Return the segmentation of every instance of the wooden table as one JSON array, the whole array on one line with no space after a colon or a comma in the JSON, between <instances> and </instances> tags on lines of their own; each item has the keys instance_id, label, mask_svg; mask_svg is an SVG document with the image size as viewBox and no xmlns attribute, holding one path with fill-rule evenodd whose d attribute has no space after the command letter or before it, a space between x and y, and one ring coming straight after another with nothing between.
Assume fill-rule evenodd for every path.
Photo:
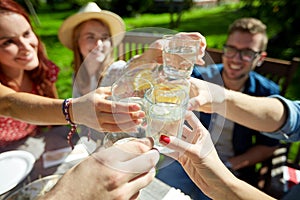
<instances>
[{"instance_id":1,"label":"wooden table","mask_svg":"<svg viewBox=\"0 0 300 200\"><path fill-rule=\"evenodd\" d=\"M66 126L55 126L51 128L48 128L41 133L33 137L29 137L5 148L4 149L0 149L0 153L11 150L24 150L30 152L35 156L36 160L33 169L29 175L20 183L16 187L10 191L0 196L0 199L5 199L5 197L23 186L39 178L55 174L62 174L80 161L80 160L64 163L60 165L51 167L45 169L43 166L43 160L42 155L47 151L55 150L60 148L69 147L66 139L68 132L70 128ZM165 199L166 195L170 192L174 192L174 189L157 179L154 180L154 181L140 192L139 200L156 200ZM79 140L78 135L76 135L74 139L75 142Z\"/></svg>"}]
</instances>

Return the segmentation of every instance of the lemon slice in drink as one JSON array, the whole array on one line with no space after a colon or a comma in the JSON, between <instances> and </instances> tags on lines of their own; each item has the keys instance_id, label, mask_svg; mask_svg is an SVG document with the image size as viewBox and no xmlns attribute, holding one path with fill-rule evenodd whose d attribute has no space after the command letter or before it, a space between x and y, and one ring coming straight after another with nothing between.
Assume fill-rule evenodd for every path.
<instances>
[{"instance_id":1,"label":"lemon slice in drink","mask_svg":"<svg viewBox=\"0 0 300 200\"><path fill-rule=\"evenodd\" d=\"M179 103L180 98L178 98L176 90L177 91L181 89L182 88L175 86L177 87L171 87L165 84L159 84L161 85L157 85L157 89L154 92L156 102L167 103Z\"/></svg>"},{"instance_id":2,"label":"lemon slice in drink","mask_svg":"<svg viewBox=\"0 0 300 200\"><path fill-rule=\"evenodd\" d=\"M137 91L144 91L150 88L151 88L151 83L144 79L135 79L133 85L134 83L134 90Z\"/></svg>"},{"instance_id":3,"label":"lemon slice in drink","mask_svg":"<svg viewBox=\"0 0 300 200\"><path fill-rule=\"evenodd\" d=\"M133 82L135 90L139 91L149 89L151 86L152 81L153 83L152 73L151 69L144 69L137 73L135 77L134 78L134 82ZM150 82L148 82L144 80L148 80Z\"/></svg>"}]
</instances>

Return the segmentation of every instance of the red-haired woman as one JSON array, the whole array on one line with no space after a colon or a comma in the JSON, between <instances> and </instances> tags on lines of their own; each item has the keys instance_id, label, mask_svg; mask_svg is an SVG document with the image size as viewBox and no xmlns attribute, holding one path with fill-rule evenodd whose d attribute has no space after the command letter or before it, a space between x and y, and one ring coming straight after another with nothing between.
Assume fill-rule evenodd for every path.
<instances>
[{"instance_id":1,"label":"red-haired woman","mask_svg":"<svg viewBox=\"0 0 300 200\"><path fill-rule=\"evenodd\" d=\"M43 45L41 41L34 32L28 15L24 9L17 3L11 0L1 0L0 3L0 83L5 86L19 92L31 93L47 97L54 98L58 97L55 85L59 69L56 65L47 58ZM36 126L8 117L0 117L0 147L8 144L12 142L23 138L35 132Z\"/></svg>"}]
</instances>

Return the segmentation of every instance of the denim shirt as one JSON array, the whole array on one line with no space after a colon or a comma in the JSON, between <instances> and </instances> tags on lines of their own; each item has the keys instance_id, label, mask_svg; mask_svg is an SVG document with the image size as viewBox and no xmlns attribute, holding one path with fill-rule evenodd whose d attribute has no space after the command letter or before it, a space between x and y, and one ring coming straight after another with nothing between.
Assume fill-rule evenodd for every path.
<instances>
[{"instance_id":1,"label":"denim shirt","mask_svg":"<svg viewBox=\"0 0 300 200\"><path fill-rule=\"evenodd\" d=\"M292 142L299 141L300 139L300 101L292 101L285 98L279 95L271 95L270 97L279 99L284 105L287 110L287 118L285 124L277 131L272 133L268 133L264 132L263 134L269 137L274 138L279 140L283 140L288 142Z\"/></svg>"},{"instance_id":2,"label":"denim shirt","mask_svg":"<svg viewBox=\"0 0 300 200\"><path fill-rule=\"evenodd\" d=\"M255 145L258 144L270 146L277 146L279 143L279 141L262 134L258 131L251 129L236 123L234 123L232 142L234 153L235 155L239 155L245 153L249 149ZM280 91L279 86L272 81L253 71L249 72L249 77L245 84L244 88L243 93L253 96L269 96L279 94ZM221 75L223 68L223 64L218 64L207 67L195 66L192 75L192 77L198 78L210 82L223 86L224 85L222 79ZM203 124L209 131L214 126L213 124L218 114L214 113L213 114L209 114L201 112L195 112L196 116L200 119ZM249 175L254 172L254 166L241 169L241 173ZM257 139L254 145L252 141L253 137Z\"/></svg>"},{"instance_id":3,"label":"denim shirt","mask_svg":"<svg viewBox=\"0 0 300 200\"><path fill-rule=\"evenodd\" d=\"M190 179L181 166L177 161L176 161L159 170L156 176L159 179L173 187L178 188L195 199L208 199L196 185ZM245 127L235 123L234 126L233 144L235 153L236 155L240 154L244 152L252 146L252 135L257 135L258 137L257 143L272 145L278 145L278 140L273 139L266 136L257 131ZM246 82L244 93L256 96L269 96L275 94L279 94L279 87L273 82L254 72L250 72L248 81ZM221 76L221 72L223 69L223 65L214 65L208 68L206 67L195 66L192 75L193 77L205 80L205 81L212 82L219 85L224 86L223 81ZM255 166L251 166L243 169L240 173L242 179L248 181L252 176L256 176L255 171ZM205 127L209 129L211 118L217 114L210 115L205 113L195 112L195 113L204 125Z\"/></svg>"}]
</instances>

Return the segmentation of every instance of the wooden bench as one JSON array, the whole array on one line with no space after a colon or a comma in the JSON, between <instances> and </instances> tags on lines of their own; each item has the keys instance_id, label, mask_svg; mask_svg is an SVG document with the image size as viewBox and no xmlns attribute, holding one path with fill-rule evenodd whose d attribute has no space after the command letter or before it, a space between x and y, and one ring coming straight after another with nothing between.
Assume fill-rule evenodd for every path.
<instances>
[{"instance_id":1,"label":"wooden bench","mask_svg":"<svg viewBox=\"0 0 300 200\"><path fill-rule=\"evenodd\" d=\"M116 48L116 54L118 59L127 61L129 60L136 55L138 55L142 53L148 48L150 44L157 40L162 38L163 34L156 34L137 32L127 32L123 40L120 45Z\"/></svg>"}]
</instances>

